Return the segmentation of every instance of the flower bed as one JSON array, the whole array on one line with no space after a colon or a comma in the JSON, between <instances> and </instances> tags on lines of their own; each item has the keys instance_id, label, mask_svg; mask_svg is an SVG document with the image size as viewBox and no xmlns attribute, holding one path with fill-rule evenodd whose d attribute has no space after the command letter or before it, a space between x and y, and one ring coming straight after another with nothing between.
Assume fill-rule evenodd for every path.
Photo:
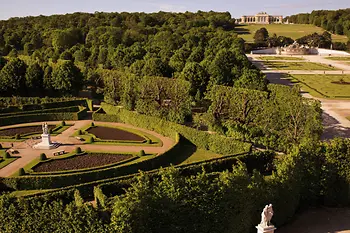
<instances>
[{"instance_id":1,"label":"flower bed","mask_svg":"<svg viewBox=\"0 0 350 233\"><path fill-rule=\"evenodd\" d=\"M94 135L98 138L104 140L118 140L129 141L142 142L146 139L139 135L126 131L117 128L105 127L101 126L97 126L88 129L87 132Z\"/></svg>"},{"instance_id":2,"label":"flower bed","mask_svg":"<svg viewBox=\"0 0 350 233\"><path fill-rule=\"evenodd\" d=\"M134 157L130 154L117 154L95 153L89 153L85 154L72 157L69 157L65 159L54 159L46 162L40 163L33 168L33 172L51 172L58 171L75 170L89 168L97 167L116 163Z\"/></svg>"}]
</instances>

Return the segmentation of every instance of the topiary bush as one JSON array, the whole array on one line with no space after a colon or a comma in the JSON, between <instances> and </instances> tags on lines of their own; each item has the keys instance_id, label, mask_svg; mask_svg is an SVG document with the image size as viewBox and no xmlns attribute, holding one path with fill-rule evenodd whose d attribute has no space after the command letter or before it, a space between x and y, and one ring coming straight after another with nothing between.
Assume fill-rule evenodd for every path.
<instances>
[{"instance_id":1,"label":"topiary bush","mask_svg":"<svg viewBox=\"0 0 350 233\"><path fill-rule=\"evenodd\" d=\"M11 157L10 153L6 152L3 157L3 159L7 159L11 158Z\"/></svg>"},{"instance_id":2,"label":"topiary bush","mask_svg":"<svg viewBox=\"0 0 350 233\"><path fill-rule=\"evenodd\" d=\"M0 144L0 149L3 149L2 144Z\"/></svg>"},{"instance_id":3,"label":"topiary bush","mask_svg":"<svg viewBox=\"0 0 350 233\"><path fill-rule=\"evenodd\" d=\"M17 140L21 139L21 135L20 134L16 134L15 137L16 141Z\"/></svg>"},{"instance_id":4,"label":"topiary bush","mask_svg":"<svg viewBox=\"0 0 350 233\"><path fill-rule=\"evenodd\" d=\"M91 125L89 126L94 127L95 126L94 122L91 122Z\"/></svg>"},{"instance_id":5,"label":"topiary bush","mask_svg":"<svg viewBox=\"0 0 350 233\"><path fill-rule=\"evenodd\" d=\"M151 144L152 143L151 139L147 139L146 144Z\"/></svg>"},{"instance_id":6,"label":"topiary bush","mask_svg":"<svg viewBox=\"0 0 350 233\"><path fill-rule=\"evenodd\" d=\"M82 135L82 131L80 130L78 130L77 133L78 135Z\"/></svg>"},{"instance_id":7,"label":"topiary bush","mask_svg":"<svg viewBox=\"0 0 350 233\"><path fill-rule=\"evenodd\" d=\"M41 161L43 161L47 160L47 157L45 153L41 153L39 157L40 162Z\"/></svg>"},{"instance_id":8,"label":"topiary bush","mask_svg":"<svg viewBox=\"0 0 350 233\"><path fill-rule=\"evenodd\" d=\"M145 156L146 154L144 150L140 150L139 155L139 157Z\"/></svg>"},{"instance_id":9,"label":"topiary bush","mask_svg":"<svg viewBox=\"0 0 350 233\"><path fill-rule=\"evenodd\" d=\"M66 126L66 122L64 121L62 121L61 124L61 126Z\"/></svg>"},{"instance_id":10,"label":"topiary bush","mask_svg":"<svg viewBox=\"0 0 350 233\"><path fill-rule=\"evenodd\" d=\"M76 147L78 148L75 148L75 153L78 154L82 153L82 151L80 147Z\"/></svg>"},{"instance_id":11,"label":"topiary bush","mask_svg":"<svg viewBox=\"0 0 350 233\"><path fill-rule=\"evenodd\" d=\"M22 168L21 167L18 171L18 176L21 176L25 175L25 170Z\"/></svg>"},{"instance_id":12,"label":"topiary bush","mask_svg":"<svg viewBox=\"0 0 350 233\"><path fill-rule=\"evenodd\" d=\"M93 137L89 137L91 138L88 138L87 142L89 143L93 143L94 142L94 138Z\"/></svg>"}]
</instances>

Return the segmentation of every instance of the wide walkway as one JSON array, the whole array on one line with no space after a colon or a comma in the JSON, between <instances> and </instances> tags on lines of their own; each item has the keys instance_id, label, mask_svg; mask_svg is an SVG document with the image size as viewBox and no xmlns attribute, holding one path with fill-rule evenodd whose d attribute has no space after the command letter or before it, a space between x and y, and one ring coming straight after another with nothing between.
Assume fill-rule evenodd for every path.
<instances>
[{"instance_id":1,"label":"wide walkway","mask_svg":"<svg viewBox=\"0 0 350 233\"><path fill-rule=\"evenodd\" d=\"M325 139L330 139L336 137L346 137L350 138L350 121L345 118L350 116L350 100L332 99L318 98L314 97L307 93L303 92L302 95L307 98L312 98L316 99L320 101L322 106L321 107L323 111L323 124L325 129L322 138ZM247 54L248 58L260 69L265 73L268 80L272 83L286 85L290 86L294 85L290 80L283 77L283 74L350 74L350 65L342 64L342 61L337 61L326 59L325 57L313 55L307 56L294 56L297 57L301 57L307 61L311 62L320 63L331 65L341 70L333 71L307 70L272 70L267 68L263 65L265 61L259 59L260 56L268 56L270 55L255 55ZM285 60L272 60L277 61L286 62ZM274 55L270 56L278 57L279 56ZM299 62L296 59L295 62Z\"/></svg>"},{"instance_id":2,"label":"wide walkway","mask_svg":"<svg viewBox=\"0 0 350 233\"><path fill-rule=\"evenodd\" d=\"M0 170L0 177L8 177L29 163L34 159L38 157L41 153L45 153L49 157L53 157L52 153L56 151L64 150L69 153L79 146L82 150L87 151L124 152L138 152L143 149L147 153L158 154L163 153L169 149L174 144L174 140L159 134L155 132L140 128L131 125L119 123L103 122L93 122L97 124L107 124L115 126L123 126L123 127L136 129L152 135L158 138L162 141L162 146L157 147L144 145L140 146L117 145L85 144L71 136L75 131L92 122L91 120L84 120L80 121L66 121L67 124L72 124L72 126L57 136L50 137L52 141L61 143L62 145L58 148L50 150L40 150L34 149L31 147L41 141L29 139L23 142L13 142L14 146L13 148L19 151L20 158ZM41 124L45 122L35 122L31 123L21 124L15 126L28 126ZM5 147L10 147L11 142L0 142ZM55 122L47 122L50 124L59 124L59 121ZM5 128L14 127L13 126L0 127L1 128Z\"/></svg>"}]
</instances>

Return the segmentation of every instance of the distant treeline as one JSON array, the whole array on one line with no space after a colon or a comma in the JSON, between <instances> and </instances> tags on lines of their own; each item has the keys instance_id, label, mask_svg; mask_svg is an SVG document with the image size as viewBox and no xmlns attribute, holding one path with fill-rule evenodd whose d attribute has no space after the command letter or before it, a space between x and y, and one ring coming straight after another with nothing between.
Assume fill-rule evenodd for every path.
<instances>
[{"instance_id":1,"label":"distant treeline","mask_svg":"<svg viewBox=\"0 0 350 233\"><path fill-rule=\"evenodd\" d=\"M350 8L345 9L333 10L321 10L313 11L310 13L304 13L290 16L285 19L289 21L289 23L308 24L312 24L322 28L330 32L341 35L345 35L350 39Z\"/></svg>"}]
</instances>

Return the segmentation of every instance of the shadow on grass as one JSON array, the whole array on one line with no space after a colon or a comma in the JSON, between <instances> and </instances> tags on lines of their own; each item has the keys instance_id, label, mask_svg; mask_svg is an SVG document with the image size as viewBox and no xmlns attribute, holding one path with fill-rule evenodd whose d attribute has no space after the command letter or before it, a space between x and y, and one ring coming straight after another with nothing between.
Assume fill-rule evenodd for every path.
<instances>
[{"instance_id":1,"label":"shadow on grass","mask_svg":"<svg viewBox=\"0 0 350 233\"><path fill-rule=\"evenodd\" d=\"M197 148L196 146L187 139L182 137L180 142L182 146L174 152L174 155L172 160L170 161L172 165L177 165L182 163L183 162L196 152Z\"/></svg>"}]
</instances>

